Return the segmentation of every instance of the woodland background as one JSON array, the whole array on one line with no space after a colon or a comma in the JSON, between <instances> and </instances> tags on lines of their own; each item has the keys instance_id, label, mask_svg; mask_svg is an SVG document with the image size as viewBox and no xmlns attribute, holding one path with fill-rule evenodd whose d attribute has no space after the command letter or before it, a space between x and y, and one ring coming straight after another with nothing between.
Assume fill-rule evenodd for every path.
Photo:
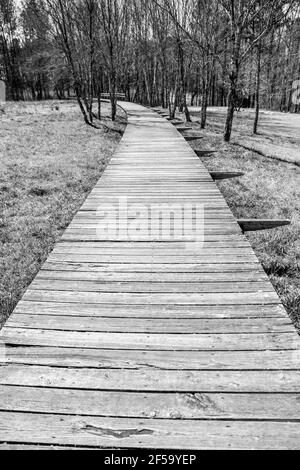
<instances>
[{"instance_id":1,"label":"woodland background","mask_svg":"<svg viewBox=\"0 0 300 470\"><path fill-rule=\"evenodd\" d=\"M8 100L39 100L76 98L86 123L92 125L101 117L101 93L110 93L113 121L116 116L117 93L125 93L126 99L147 105L169 107L172 115L177 105L190 121L188 105L202 106L201 127L206 128L207 106L228 106L224 135L225 140L230 141L234 112L241 107L256 108L253 130L256 134L260 108L287 112L298 113L300 108L293 98L293 83L300 78L300 1L278 0L72 0L0 0L0 77L6 81Z\"/></svg>"},{"instance_id":2,"label":"woodland background","mask_svg":"<svg viewBox=\"0 0 300 470\"><path fill-rule=\"evenodd\" d=\"M299 182L300 150L300 59L300 0L0 0L0 78L6 82L8 103L0 111L0 328L9 316L106 167L126 127L126 117L117 106L118 93L125 94L126 99L149 106L169 108L170 114L193 121L190 125L199 136L201 128L201 149L209 152L209 156L202 160L209 172L231 170L245 173L244 177L217 183L236 218L288 218L293 223L287 228L247 234L252 246L293 321L300 332L300 187ZM108 93L111 103L101 102L101 93Z\"/></svg>"}]
</instances>

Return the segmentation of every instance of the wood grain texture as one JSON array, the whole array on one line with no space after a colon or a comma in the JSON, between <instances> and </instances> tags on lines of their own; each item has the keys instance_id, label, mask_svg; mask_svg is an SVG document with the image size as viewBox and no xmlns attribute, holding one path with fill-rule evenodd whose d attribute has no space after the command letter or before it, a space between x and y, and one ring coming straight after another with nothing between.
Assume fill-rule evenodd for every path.
<instances>
[{"instance_id":1,"label":"wood grain texture","mask_svg":"<svg viewBox=\"0 0 300 470\"><path fill-rule=\"evenodd\" d=\"M163 355L161 351L139 350L129 350L111 349L94 349L35 346L6 346L5 363L56 367L75 368L114 369L132 370L145 369L170 370L228 370L263 371L267 370L288 371L300 369L300 350L258 351L235 351L164 351Z\"/></svg>"},{"instance_id":2,"label":"wood grain texture","mask_svg":"<svg viewBox=\"0 0 300 470\"><path fill-rule=\"evenodd\" d=\"M195 393L221 393L300 393L300 371L275 371L271 370L247 371L214 370L210 371L159 370L148 368L140 368L136 370L110 369L85 369L39 366L33 366L14 364L5 364L0 367L0 384L4 385L71 389L120 391L176 392Z\"/></svg>"},{"instance_id":3,"label":"wood grain texture","mask_svg":"<svg viewBox=\"0 0 300 470\"><path fill-rule=\"evenodd\" d=\"M101 417L53 415L10 412L2 412L1 417L0 440L4 442L15 442L55 445L60 444L68 446L72 445L98 448L134 448L161 449L162 446L168 449L220 449L255 449L274 450L299 449L299 423L291 422L277 422L213 421L189 420L179 421L150 419L106 418Z\"/></svg>"},{"instance_id":4,"label":"wood grain texture","mask_svg":"<svg viewBox=\"0 0 300 470\"><path fill-rule=\"evenodd\" d=\"M149 448L184 449L300 449L300 341L274 289L212 177L225 177L229 174L210 175L197 156L204 156L213 151L193 150L186 141L202 137L181 129L156 113L137 105L121 103L128 113L129 124L119 147L104 174L78 212L0 333L0 450L12 450ZM155 220L153 206L157 211L170 206L175 210L184 207L202 207L203 215L197 243L182 239L172 227L167 237L151 228ZM139 223L149 230L137 237L129 236L128 226ZM103 222L113 223L117 219L118 233L103 233ZM126 212L119 209L124 200L128 206ZM190 230L194 223L187 223L186 228Z\"/></svg>"},{"instance_id":5,"label":"wood grain texture","mask_svg":"<svg viewBox=\"0 0 300 470\"><path fill-rule=\"evenodd\" d=\"M123 418L149 418L178 420L225 419L232 420L247 419L268 421L286 419L294 421L300 419L300 402L297 394L265 394L183 393L165 393L109 392L86 390L74 390L26 387L0 386L0 410L5 411L36 412L50 414L101 416L109 417L116 416Z\"/></svg>"}]
</instances>

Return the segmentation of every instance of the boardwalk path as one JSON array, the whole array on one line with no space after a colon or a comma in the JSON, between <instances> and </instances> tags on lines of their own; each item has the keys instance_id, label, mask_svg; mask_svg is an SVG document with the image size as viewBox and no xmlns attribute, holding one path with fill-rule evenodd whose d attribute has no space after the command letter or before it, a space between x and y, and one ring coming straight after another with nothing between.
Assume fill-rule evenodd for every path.
<instances>
[{"instance_id":1,"label":"boardwalk path","mask_svg":"<svg viewBox=\"0 0 300 470\"><path fill-rule=\"evenodd\" d=\"M127 131L111 163L18 306L2 332L2 339L6 344L6 362L2 365L0 375L0 441L4 448L40 445L118 448L123 447L208 449L223 448L300 448L300 341L268 279L233 217L225 201L198 158L174 127L156 114L140 106L125 104L129 117ZM154 239L136 242L105 240L96 230L99 215L96 210L121 195L130 196L130 203L179 202L200 202L205 204L205 246L197 252L189 251L183 241L158 242Z\"/></svg>"}]
</instances>

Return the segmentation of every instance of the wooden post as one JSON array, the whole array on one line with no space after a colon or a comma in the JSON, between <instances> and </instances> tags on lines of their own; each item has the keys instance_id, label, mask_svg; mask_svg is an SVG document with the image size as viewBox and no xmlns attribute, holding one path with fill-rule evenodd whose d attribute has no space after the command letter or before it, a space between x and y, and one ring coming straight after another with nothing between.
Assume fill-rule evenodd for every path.
<instances>
[{"instance_id":1,"label":"wooden post","mask_svg":"<svg viewBox=\"0 0 300 470\"><path fill-rule=\"evenodd\" d=\"M240 172L235 172L217 171L215 172L210 172L211 177L216 181L230 179L244 176L244 173Z\"/></svg>"},{"instance_id":2,"label":"wooden post","mask_svg":"<svg viewBox=\"0 0 300 470\"><path fill-rule=\"evenodd\" d=\"M205 137L202 136L197 135L193 136L184 136L185 140L188 142L189 142L202 139Z\"/></svg>"},{"instance_id":3,"label":"wooden post","mask_svg":"<svg viewBox=\"0 0 300 470\"><path fill-rule=\"evenodd\" d=\"M195 150L196 155L199 157L207 157L213 154L219 152L215 150Z\"/></svg>"},{"instance_id":4,"label":"wooden post","mask_svg":"<svg viewBox=\"0 0 300 470\"><path fill-rule=\"evenodd\" d=\"M176 127L184 124L184 121L179 120L175 121L171 120L173 125L176 126Z\"/></svg>"},{"instance_id":5,"label":"wooden post","mask_svg":"<svg viewBox=\"0 0 300 470\"><path fill-rule=\"evenodd\" d=\"M291 224L290 220L262 219L240 219L237 221L241 228L243 232L256 231L266 230L270 229L274 229L280 227L287 226Z\"/></svg>"},{"instance_id":6,"label":"wooden post","mask_svg":"<svg viewBox=\"0 0 300 470\"><path fill-rule=\"evenodd\" d=\"M189 131L193 129L192 127L185 127L183 128L177 128L177 130L181 133L185 133L183 132Z\"/></svg>"}]
</instances>

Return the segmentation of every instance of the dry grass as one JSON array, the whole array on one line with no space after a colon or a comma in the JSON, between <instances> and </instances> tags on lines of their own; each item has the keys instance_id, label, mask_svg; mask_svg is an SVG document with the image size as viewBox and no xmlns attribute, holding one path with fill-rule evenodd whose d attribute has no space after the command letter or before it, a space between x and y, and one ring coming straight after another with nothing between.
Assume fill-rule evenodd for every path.
<instances>
[{"instance_id":1,"label":"dry grass","mask_svg":"<svg viewBox=\"0 0 300 470\"><path fill-rule=\"evenodd\" d=\"M89 127L84 124L75 103L69 102L45 103L7 104L5 114L0 117L0 263L0 326L5 321L38 271L59 238L101 175L120 138L120 133L112 131L106 132ZM124 130L124 115L114 127L119 131Z\"/></svg>"},{"instance_id":2,"label":"dry grass","mask_svg":"<svg viewBox=\"0 0 300 470\"><path fill-rule=\"evenodd\" d=\"M236 113L234 123L232 138L232 142L242 146L249 150L253 150L258 152L265 156L296 164L300 167L300 115L296 114L284 113L261 110L258 131L258 135L253 135L254 110L248 109L244 109ZM217 132L223 132L225 123L227 109L223 107L214 107L208 109L209 127ZM199 115L199 108L191 108L191 113L195 116Z\"/></svg>"},{"instance_id":3,"label":"dry grass","mask_svg":"<svg viewBox=\"0 0 300 470\"><path fill-rule=\"evenodd\" d=\"M298 166L261 156L256 153L231 144L224 143L222 137L222 129L217 129L214 122L209 122L206 130L201 132L205 137L201 142L201 149L215 149L219 152L202 160L208 169L239 170L245 172L245 177L220 183L219 186L235 216L239 218L287 218L292 220L291 227L261 232L251 233L247 235L258 257L262 263L273 284L295 325L300 331L300 242L299 238L300 230L300 170ZM199 130L199 123L195 122L192 126ZM194 144L194 148L200 148L200 144Z\"/></svg>"}]
</instances>

